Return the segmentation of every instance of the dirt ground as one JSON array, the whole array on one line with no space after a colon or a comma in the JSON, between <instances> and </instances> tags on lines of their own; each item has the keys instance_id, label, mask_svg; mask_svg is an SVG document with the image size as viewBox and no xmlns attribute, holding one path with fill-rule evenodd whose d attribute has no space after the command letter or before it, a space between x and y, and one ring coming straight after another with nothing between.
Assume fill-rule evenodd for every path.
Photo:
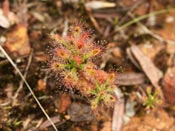
<instances>
[{"instance_id":1,"label":"dirt ground","mask_svg":"<svg viewBox=\"0 0 175 131\"><path fill-rule=\"evenodd\" d=\"M42 0L38 1L32 0L1 0L0 3L0 130L5 131L88 131L175 131L175 0L70 0ZM93 56L90 65L95 66L94 73L89 73L87 78L90 82L86 83L82 77L81 67L78 68L81 79L66 78L67 72L65 74L55 71L53 61L58 61L53 52L60 46L54 43L60 44L76 38L68 37L71 33L75 36L83 29L84 34L79 36L82 40L79 44L78 48L82 48L84 42L91 45L85 47L85 53ZM96 95L88 93L93 85L98 80L114 79L114 86L113 90L111 103L106 100L111 94L109 88L95 90ZM80 66L82 64L80 57L76 57L75 60ZM79 66L71 62L71 70L75 66ZM67 59L64 51L60 54ZM94 100L99 100L100 102L96 104ZM96 55L100 49L100 55ZM86 59L83 64L89 61ZM94 98L99 95L99 99ZM58 51L56 55L60 55ZM104 98L100 97L104 94ZM78 79L77 83L74 82Z\"/></svg>"}]
</instances>

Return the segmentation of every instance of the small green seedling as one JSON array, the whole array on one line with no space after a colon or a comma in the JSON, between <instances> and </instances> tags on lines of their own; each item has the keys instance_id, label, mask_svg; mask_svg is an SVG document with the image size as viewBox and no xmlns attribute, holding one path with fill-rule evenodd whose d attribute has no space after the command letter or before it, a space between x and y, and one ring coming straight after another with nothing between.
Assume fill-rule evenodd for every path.
<instances>
[{"instance_id":1,"label":"small green seedling","mask_svg":"<svg viewBox=\"0 0 175 131\"><path fill-rule=\"evenodd\" d=\"M153 108L159 103L158 96L157 92L154 92L152 95L151 88L147 88L146 93L147 91L147 97L144 103L144 105L145 105L147 109L149 109Z\"/></svg>"}]
</instances>

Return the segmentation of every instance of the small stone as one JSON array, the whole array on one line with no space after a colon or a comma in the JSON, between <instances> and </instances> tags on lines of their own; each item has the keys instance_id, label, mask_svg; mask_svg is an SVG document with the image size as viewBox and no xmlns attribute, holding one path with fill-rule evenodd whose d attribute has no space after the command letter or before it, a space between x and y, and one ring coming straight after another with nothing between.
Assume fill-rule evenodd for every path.
<instances>
[{"instance_id":1,"label":"small stone","mask_svg":"<svg viewBox=\"0 0 175 131\"><path fill-rule=\"evenodd\" d=\"M93 120L93 116L90 105L83 104L81 103L75 102L71 104L68 109L67 112L70 117L70 120L76 122L88 121L92 121Z\"/></svg>"}]
</instances>

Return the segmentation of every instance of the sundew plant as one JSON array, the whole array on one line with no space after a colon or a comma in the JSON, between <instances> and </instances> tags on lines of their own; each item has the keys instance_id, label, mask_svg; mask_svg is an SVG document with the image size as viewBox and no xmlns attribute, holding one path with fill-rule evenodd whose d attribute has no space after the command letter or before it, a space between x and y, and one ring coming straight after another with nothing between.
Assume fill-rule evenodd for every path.
<instances>
[{"instance_id":1,"label":"sundew plant","mask_svg":"<svg viewBox=\"0 0 175 131\"><path fill-rule=\"evenodd\" d=\"M77 90L79 90L82 95L88 98L91 103L92 108L97 108L98 104L102 103L106 105L113 103L115 100L115 98L113 94L113 90L115 86L114 81L115 77L115 73L108 73L100 69L93 63L93 59L98 55L102 53L101 47L93 42L92 40L90 31L86 29L81 25L74 25L65 37L61 37L59 34L50 35L51 39L51 44L53 45L53 49L50 50L51 56L49 61L50 69L56 74L60 76L61 80L61 84L65 86L67 88L74 88Z\"/></svg>"}]
</instances>

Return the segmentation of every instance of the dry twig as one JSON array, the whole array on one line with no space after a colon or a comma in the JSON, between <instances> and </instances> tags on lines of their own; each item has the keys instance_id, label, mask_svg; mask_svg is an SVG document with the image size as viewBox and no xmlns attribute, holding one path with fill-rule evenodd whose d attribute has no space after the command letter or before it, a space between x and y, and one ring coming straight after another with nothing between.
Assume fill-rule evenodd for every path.
<instances>
[{"instance_id":1,"label":"dry twig","mask_svg":"<svg viewBox=\"0 0 175 131\"><path fill-rule=\"evenodd\" d=\"M20 85L15 94L12 98L13 98L12 106L13 105L15 105L17 100L15 99L18 97L19 93L23 88L24 81L22 79L20 82ZM28 72L32 59L33 54L33 50L32 50L29 57L26 69L25 68L24 78L26 78Z\"/></svg>"}]
</instances>

